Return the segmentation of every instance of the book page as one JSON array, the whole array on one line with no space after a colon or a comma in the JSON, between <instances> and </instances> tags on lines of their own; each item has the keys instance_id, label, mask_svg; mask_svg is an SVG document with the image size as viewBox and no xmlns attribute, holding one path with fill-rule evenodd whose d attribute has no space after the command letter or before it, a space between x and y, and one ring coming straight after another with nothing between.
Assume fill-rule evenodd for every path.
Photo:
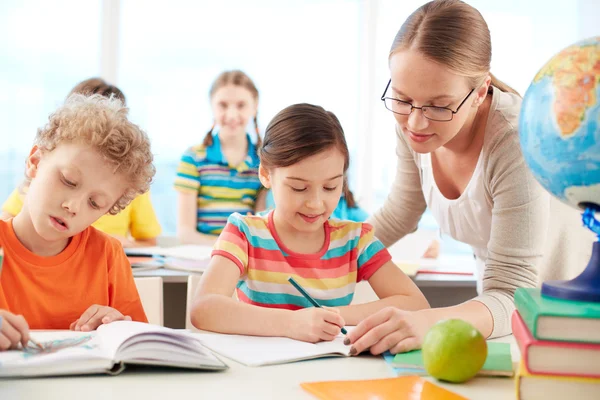
<instances>
[{"instance_id":1,"label":"book page","mask_svg":"<svg viewBox=\"0 0 600 400\"><path fill-rule=\"evenodd\" d=\"M94 332L51 331L47 332L37 332L33 331L30 337L42 346L37 348L31 341L25 349L0 352L0 376L18 376L37 375L37 371L44 370L43 374L61 374L70 369L78 370L82 373L86 371L77 365L84 364L96 370L110 369L113 364L102 348L101 344Z\"/></svg>"},{"instance_id":2,"label":"book page","mask_svg":"<svg viewBox=\"0 0 600 400\"><path fill-rule=\"evenodd\" d=\"M314 344L282 337L265 337L208 333L196 334L204 345L216 353L248 366L272 365L331 355L348 355L350 347L343 344L344 336L340 334L333 342L321 342Z\"/></svg>"},{"instance_id":3,"label":"book page","mask_svg":"<svg viewBox=\"0 0 600 400\"><path fill-rule=\"evenodd\" d=\"M136 363L143 360L152 365L154 361L162 361L174 366L178 364L185 364L189 366L226 367L222 362L203 346L193 334L164 327L137 322L127 321L118 321L105 325L101 325L98 329L98 336L106 353L111 355L114 361Z\"/></svg>"}]
</instances>

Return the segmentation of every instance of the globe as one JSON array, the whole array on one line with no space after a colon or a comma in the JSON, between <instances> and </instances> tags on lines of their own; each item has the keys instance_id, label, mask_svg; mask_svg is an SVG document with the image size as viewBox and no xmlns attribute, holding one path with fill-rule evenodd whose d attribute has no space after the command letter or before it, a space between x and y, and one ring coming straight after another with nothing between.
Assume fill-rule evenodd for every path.
<instances>
[{"instance_id":1,"label":"globe","mask_svg":"<svg viewBox=\"0 0 600 400\"><path fill-rule=\"evenodd\" d=\"M594 216L600 209L600 37L594 37L576 43L562 50L547 62L535 76L524 97L519 122L520 143L525 161L535 177L546 190L562 201L574 207L585 210L582 216L583 224L600 236L600 223ZM542 295L568 300L600 302L600 242L596 241L593 246L591 259L583 273L569 281L550 281L542 283Z\"/></svg>"},{"instance_id":2,"label":"globe","mask_svg":"<svg viewBox=\"0 0 600 400\"><path fill-rule=\"evenodd\" d=\"M575 207L595 206L600 212L600 36L581 41L566 48L549 60L535 76L524 97L519 122L520 142L525 160L535 177L545 189L564 202Z\"/></svg>"}]
</instances>

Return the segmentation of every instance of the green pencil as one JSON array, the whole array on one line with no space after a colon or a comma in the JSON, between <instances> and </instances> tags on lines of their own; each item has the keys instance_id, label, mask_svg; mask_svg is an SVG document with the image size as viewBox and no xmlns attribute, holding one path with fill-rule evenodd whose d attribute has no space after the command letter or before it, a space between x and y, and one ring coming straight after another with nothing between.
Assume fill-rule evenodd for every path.
<instances>
[{"instance_id":1,"label":"green pencil","mask_svg":"<svg viewBox=\"0 0 600 400\"><path fill-rule=\"evenodd\" d=\"M315 307L320 308L322 308L322 306L303 289L293 278L294 277L289 277L288 280L311 304ZM343 327L342 326L341 331L345 336L347 334L347 330Z\"/></svg>"}]
</instances>

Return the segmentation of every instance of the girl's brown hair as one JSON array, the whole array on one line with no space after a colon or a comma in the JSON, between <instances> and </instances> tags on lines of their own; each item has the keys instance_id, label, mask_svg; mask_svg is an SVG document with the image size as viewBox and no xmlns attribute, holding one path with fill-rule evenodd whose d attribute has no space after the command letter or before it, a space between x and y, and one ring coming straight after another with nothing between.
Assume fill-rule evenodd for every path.
<instances>
[{"instance_id":1,"label":"girl's brown hair","mask_svg":"<svg viewBox=\"0 0 600 400\"><path fill-rule=\"evenodd\" d=\"M259 93L254 83L249 76L240 70L223 71L215 80L211 86L209 93L209 97L212 99L217 90L227 85L231 85L243 87L251 93L255 101L258 102L259 97ZM212 134L214 129L214 124L205 136L203 143L204 147L210 147L213 143L213 138ZM257 115L255 115L253 119L257 138L256 148L260 148L262 144L257 119Z\"/></svg>"},{"instance_id":2,"label":"girl's brown hair","mask_svg":"<svg viewBox=\"0 0 600 400\"><path fill-rule=\"evenodd\" d=\"M104 80L98 77L94 77L83 81L77 84L71 91L67 97L73 94L77 93L87 95L98 94L104 97L109 98L114 97L120 100L126 106L126 100L125 96L121 90L117 87L108 83Z\"/></svg>"},{"instance_id":3,"label":"girl's brown hair","mask_svg":"<svg viewBox=\"0 0 600 400\"><path fill-rule=\"evenodd\" d=\"M409 16L396 35L390 50L390 58L394 53L407 49L415 49L431 60L449 67L453 72L468 78L472 87L478 87L489 74L491 78L491 84L504 92L508 92L520 95L517 91L496 78L490 71L491 55L491 41L489 29L484 19L477 9L459 0L434 0L421 6Z\"/></svg>"},{"instance_id":4,"label":"girl's brown hair","mask_svg":"<svg viewBox=\"0 0 600 400\"><path fill-rule=\"evenodd\" d=\"M265 131L264 141L258 152L261 164L266 169L280 168L290 166L330 148L335 147L341 152L344 158L344 173L349 168L350 156L342 127L337 117L331 112L326 110L319 106L303 103L289 106L278 113L270 122ZM344 178L343 193L350 208L357 207L354 198L348 187L346 178Z\"/></svg>"}]
</instances>

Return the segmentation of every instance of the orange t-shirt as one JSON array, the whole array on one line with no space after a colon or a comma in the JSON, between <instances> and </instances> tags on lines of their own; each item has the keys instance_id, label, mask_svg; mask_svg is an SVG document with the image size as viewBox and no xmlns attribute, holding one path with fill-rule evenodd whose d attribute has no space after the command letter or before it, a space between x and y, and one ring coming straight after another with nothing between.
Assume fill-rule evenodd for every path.
<instances>
[{"instance_id":1,"label":"orange t-shirt","mask_svg":"<svg viewBox=\"0 0 600 400\"><path fill-rule=\"evenodd\" d=\"M78 319L91 305L98 304L114 308L124 315L128 315L135 321L148 322L133 278L130 264L119 242L94 228L90 227L72 238L69 244L60 254L50 257L41 257L26 249L14 233L11 221L0 221L0 245L3 249L4 257L0 272L0 308L25 317L31 329L69 329L70 324Z\"/></svg>"}]
</instances>

